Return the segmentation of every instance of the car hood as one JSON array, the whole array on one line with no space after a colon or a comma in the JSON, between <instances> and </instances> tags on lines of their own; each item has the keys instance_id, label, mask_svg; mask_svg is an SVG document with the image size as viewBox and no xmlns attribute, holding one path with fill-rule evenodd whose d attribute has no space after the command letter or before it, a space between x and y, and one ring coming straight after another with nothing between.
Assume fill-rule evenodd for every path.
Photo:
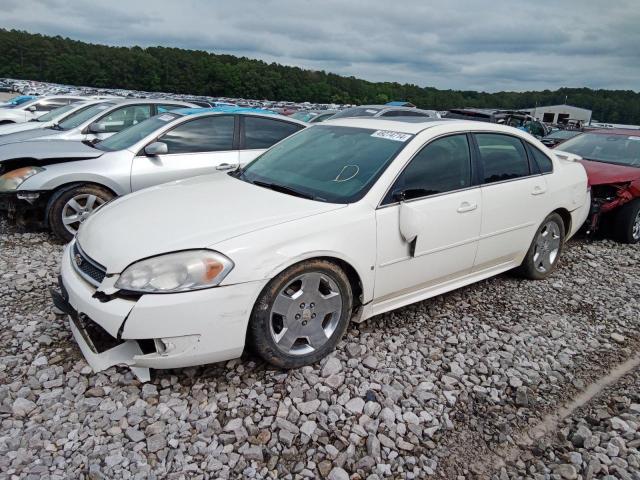
<instances>
[{"instance_id":1,"label":"car hood","mask_svg":"<svg viewBox=\"0 0 640 480\"><path fill-rule=\"evenodd\" d=\"M583 165L587 173L590 185L598 185L629 182L640 179L640 167L631 167L582 159L580 161Z\"/></svg>"},{"instance_id":2,"label":"car hood","mask_svg":"<svg viewBox=\"0 0 640 480\"><path fill-rule=\"evenodd\" d=\"M33 140L33 141L14 143L4 145L0 145L0 163L11 159L22 158L28 158L35 159L36 166L39 161L62 158L67 159L87 159L101 157L105 152L91 147L79 141L61 140Z\"/></svg>"},{"instance_id":3,"label":"car hood","mask_svg":"<svg viewBox=\"0 0 640 480\"><path fill-rule=\"evenodd\" d=\"M4 136L13 134L32 130L43 129L50 125L45 122L23 122L25 123L12 124L8 124L0 125L0 143L2 143Z\"/></svg>"},{"instance_id":4,"label":"car hood","mask_svg":"<svg viewBox=\"0 0 640 480\"><path fill-rule=\"evenodd\" d=\"M64 132L61 131L53 130L49 128L39 128L37 129L28 130L5 134L0 133L0 145L29 141L32 140L45 137L54 137Z\"/></svg>"},{"instance_id":5,"label":"car hood","mask_svg":"<svg viewBox=\"0 0 640 480\"><path fill-rule=\"evenodd\" d=\"M120 273L130 264L141 259L157 255L181 250L208 247L228 239L283 223L345 207L341 204L332 204L300 198L253 185L224 174L219 173L187 179L149 188L118 199L103 207L83 223L77 235L77 240L87 255L105 267L109 273Z\"/></svg>"}]
</instances>

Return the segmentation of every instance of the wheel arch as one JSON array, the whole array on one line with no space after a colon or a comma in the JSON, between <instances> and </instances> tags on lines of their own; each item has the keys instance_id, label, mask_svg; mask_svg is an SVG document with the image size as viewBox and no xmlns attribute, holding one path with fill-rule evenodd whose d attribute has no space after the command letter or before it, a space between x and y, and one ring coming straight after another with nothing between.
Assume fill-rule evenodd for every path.
<instances>
[{"instance_id":1,"label":"wheel arch","mask_svg":"<svg viewBox=\"0 0 640 480\"><path fill-rule=\"evenodd\" d=\"M115 198L119 195L110 187L100 183L92 181L74 181L62 184L55 188L49 198L45 210L45 219L44 217L45 224L48 224L50 219L49 216L52 204L62 195L68 191L79 186L83 186L85 185L97 187L105 189L111 193Z\"/></svg>"},{"instance_id":2,"label":"wheel arch","mask_svg":"<svg viewBox=\"0 0 640 480\"><path fill-rule=\"evenodd\" d=\"M269 278L272 279L289 268L298 264L313 260L323 260L334 264L340 268L346 275L349 281L352 292L353 302L353 309L354 311L364 303L364 294L365 286L362 279L362 276L354 266L352 262L342 256L332 252L318 252L314 254L309 254L301 258L295 258L285 264L281 264L270 272Z\"/></svg>"},{"instance_id":3,"label":"wheel arch","mask_svg":"<svg viewBox=\"0 0 640 480\"><path fill-rule=\"evenodd\" d=\"M569 237L572 227L572 217L570 212L566 208L561 207L551 212L551 214L556 213L560 216L563 222L565 230L565 239Z\"/></svg>"}]
</instances>

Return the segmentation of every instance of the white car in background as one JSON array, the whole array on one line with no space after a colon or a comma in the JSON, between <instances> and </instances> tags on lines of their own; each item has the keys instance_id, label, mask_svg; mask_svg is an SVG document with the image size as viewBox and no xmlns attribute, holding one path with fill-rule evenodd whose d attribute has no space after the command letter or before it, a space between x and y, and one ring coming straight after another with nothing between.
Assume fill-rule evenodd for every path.
<instances>
[{"instance_id":1,"label":"white car in background","mask_svg":"<svg viewBox=\"0 0 640 480\"><path fill-rule=\"evenodd\" d=\"M114 134L139 123L159 113L167 112L179 108L199 108L195 105L185 102L165 100L133 99L129 100L119 99L112 99L99 102L88 108L76 112L58 123L43 129L36 129L8 134L0 136L0 145L13 144L35 140L69 140L89 142L95 142L106 139ZM24 146L20 146L21 150L24 153Z\"/></svg>"},{"instance_id":2,"label":"white car in background","mask_svg":"<svg viewBox=\"0 0 640 480\"><path fill-rule=\"evenodd\" d=\"M0 136L26 131L52 127L63 121L71 116L84 110L95 104L101 103L105 100L82 100L59 107L38 117L22 123L10 123L0 125Z\"/></svg>"},{"instance_id":3,"label":"white car in background","mask_svg":"<svg viewBox=\"0 0 640 480\"><path fill-rule=\"evenodd\" d=\"M149 379L149 368L174 368L226 360L240 356L247 343L268 362L290 369L318 361L334 349L352 319L359 321L516 268L527 278L544 279L554 271L565 241L577 231L590 211L586 172L580 163L562 160L526 132L499 125L465 121L428 120L340 119L309 127L280 142L245 167L225 175L207 175L150 188L111 202L86 219L62 257L60 292L54 293L54 304L71 316L70 328L88 362L96 371L118 364L129 365L141 379Z\"/></svg>"},{"instance_id":4,"label":"white car in background","mask_svg":"<svg viewBox=\"0 0 640 480\"><path fill-rule=\"evenodd\" d=\"M85 99L86 97L67 95L61 96L53 96L39 97L12 107L5 107L0 109L0 125L18 123L23 123L36 118L65 105Z\"/></svg>"}]
</instances>

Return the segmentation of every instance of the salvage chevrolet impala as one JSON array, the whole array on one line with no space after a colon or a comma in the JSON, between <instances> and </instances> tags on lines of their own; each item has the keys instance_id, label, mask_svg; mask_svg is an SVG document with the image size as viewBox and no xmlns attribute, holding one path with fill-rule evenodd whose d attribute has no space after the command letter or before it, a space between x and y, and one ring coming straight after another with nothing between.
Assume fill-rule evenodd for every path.
<instances>
[{"instance_id":1,"label":"salvage chevrolet impala","mask_svg":"<svg viewBox=\"0 0 640 480\"><path fill-rule=\"evenodd\" d=\"M517 268L525 278L544 279L555 269L564 243L581 226L590 208L586 174L580 163L560 159L527 133L508 127L464 121L426 120L338 119L305 129L280 142L243 168L221 175L202 176L151 188L112 201L87 218L62 256L60 290L52 293L57 307L70 315L70 327L88 362L97 371L119 363L130 366L141 379L149 379L149 368L175 368L237 358L248 344L269 363L290 369L317 361L334 349L352 319L358 321Z\"/></svg>"}]
</instances>

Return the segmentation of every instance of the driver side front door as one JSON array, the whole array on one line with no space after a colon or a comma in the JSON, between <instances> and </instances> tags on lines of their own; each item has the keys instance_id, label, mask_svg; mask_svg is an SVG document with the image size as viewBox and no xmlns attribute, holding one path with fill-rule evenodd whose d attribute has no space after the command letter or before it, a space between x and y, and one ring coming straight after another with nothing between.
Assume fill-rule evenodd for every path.
<instances>
[{"instance_id":1,"label":"driver side front door","mask_svg":"<svg viewBox=\"0 0 640 480\"><path fill-rule=\"evenodd\" d=\"M212 115L182 123L159 137L156 141L167 145L168 154L149 156L143 150L134 159L131 174L131 187L133 191L167 182L215 172L223 173L237 167L239 163L239 153L235 142L236 122L235 115Z\"/></svg>"},{"instance_id":2,"label":"driver side front door","mask_svg":"<svg viewBox=\"0 0 640 480\"><path fill-rule=\"evenodd\" d=\"M456 134L436 139L426 145L410 162L397 179L376 213L378 250L376 270L374 310L379 313L392 309L398 300L406 299L409 304L413 298L431 290L437 293L437 289L471 272L477 251L481 226L481 195L479 186L473 181L471 154L467 134ZM410 224L415 238L407 238L405 223Z\"/></svg>"}]
</instances>

